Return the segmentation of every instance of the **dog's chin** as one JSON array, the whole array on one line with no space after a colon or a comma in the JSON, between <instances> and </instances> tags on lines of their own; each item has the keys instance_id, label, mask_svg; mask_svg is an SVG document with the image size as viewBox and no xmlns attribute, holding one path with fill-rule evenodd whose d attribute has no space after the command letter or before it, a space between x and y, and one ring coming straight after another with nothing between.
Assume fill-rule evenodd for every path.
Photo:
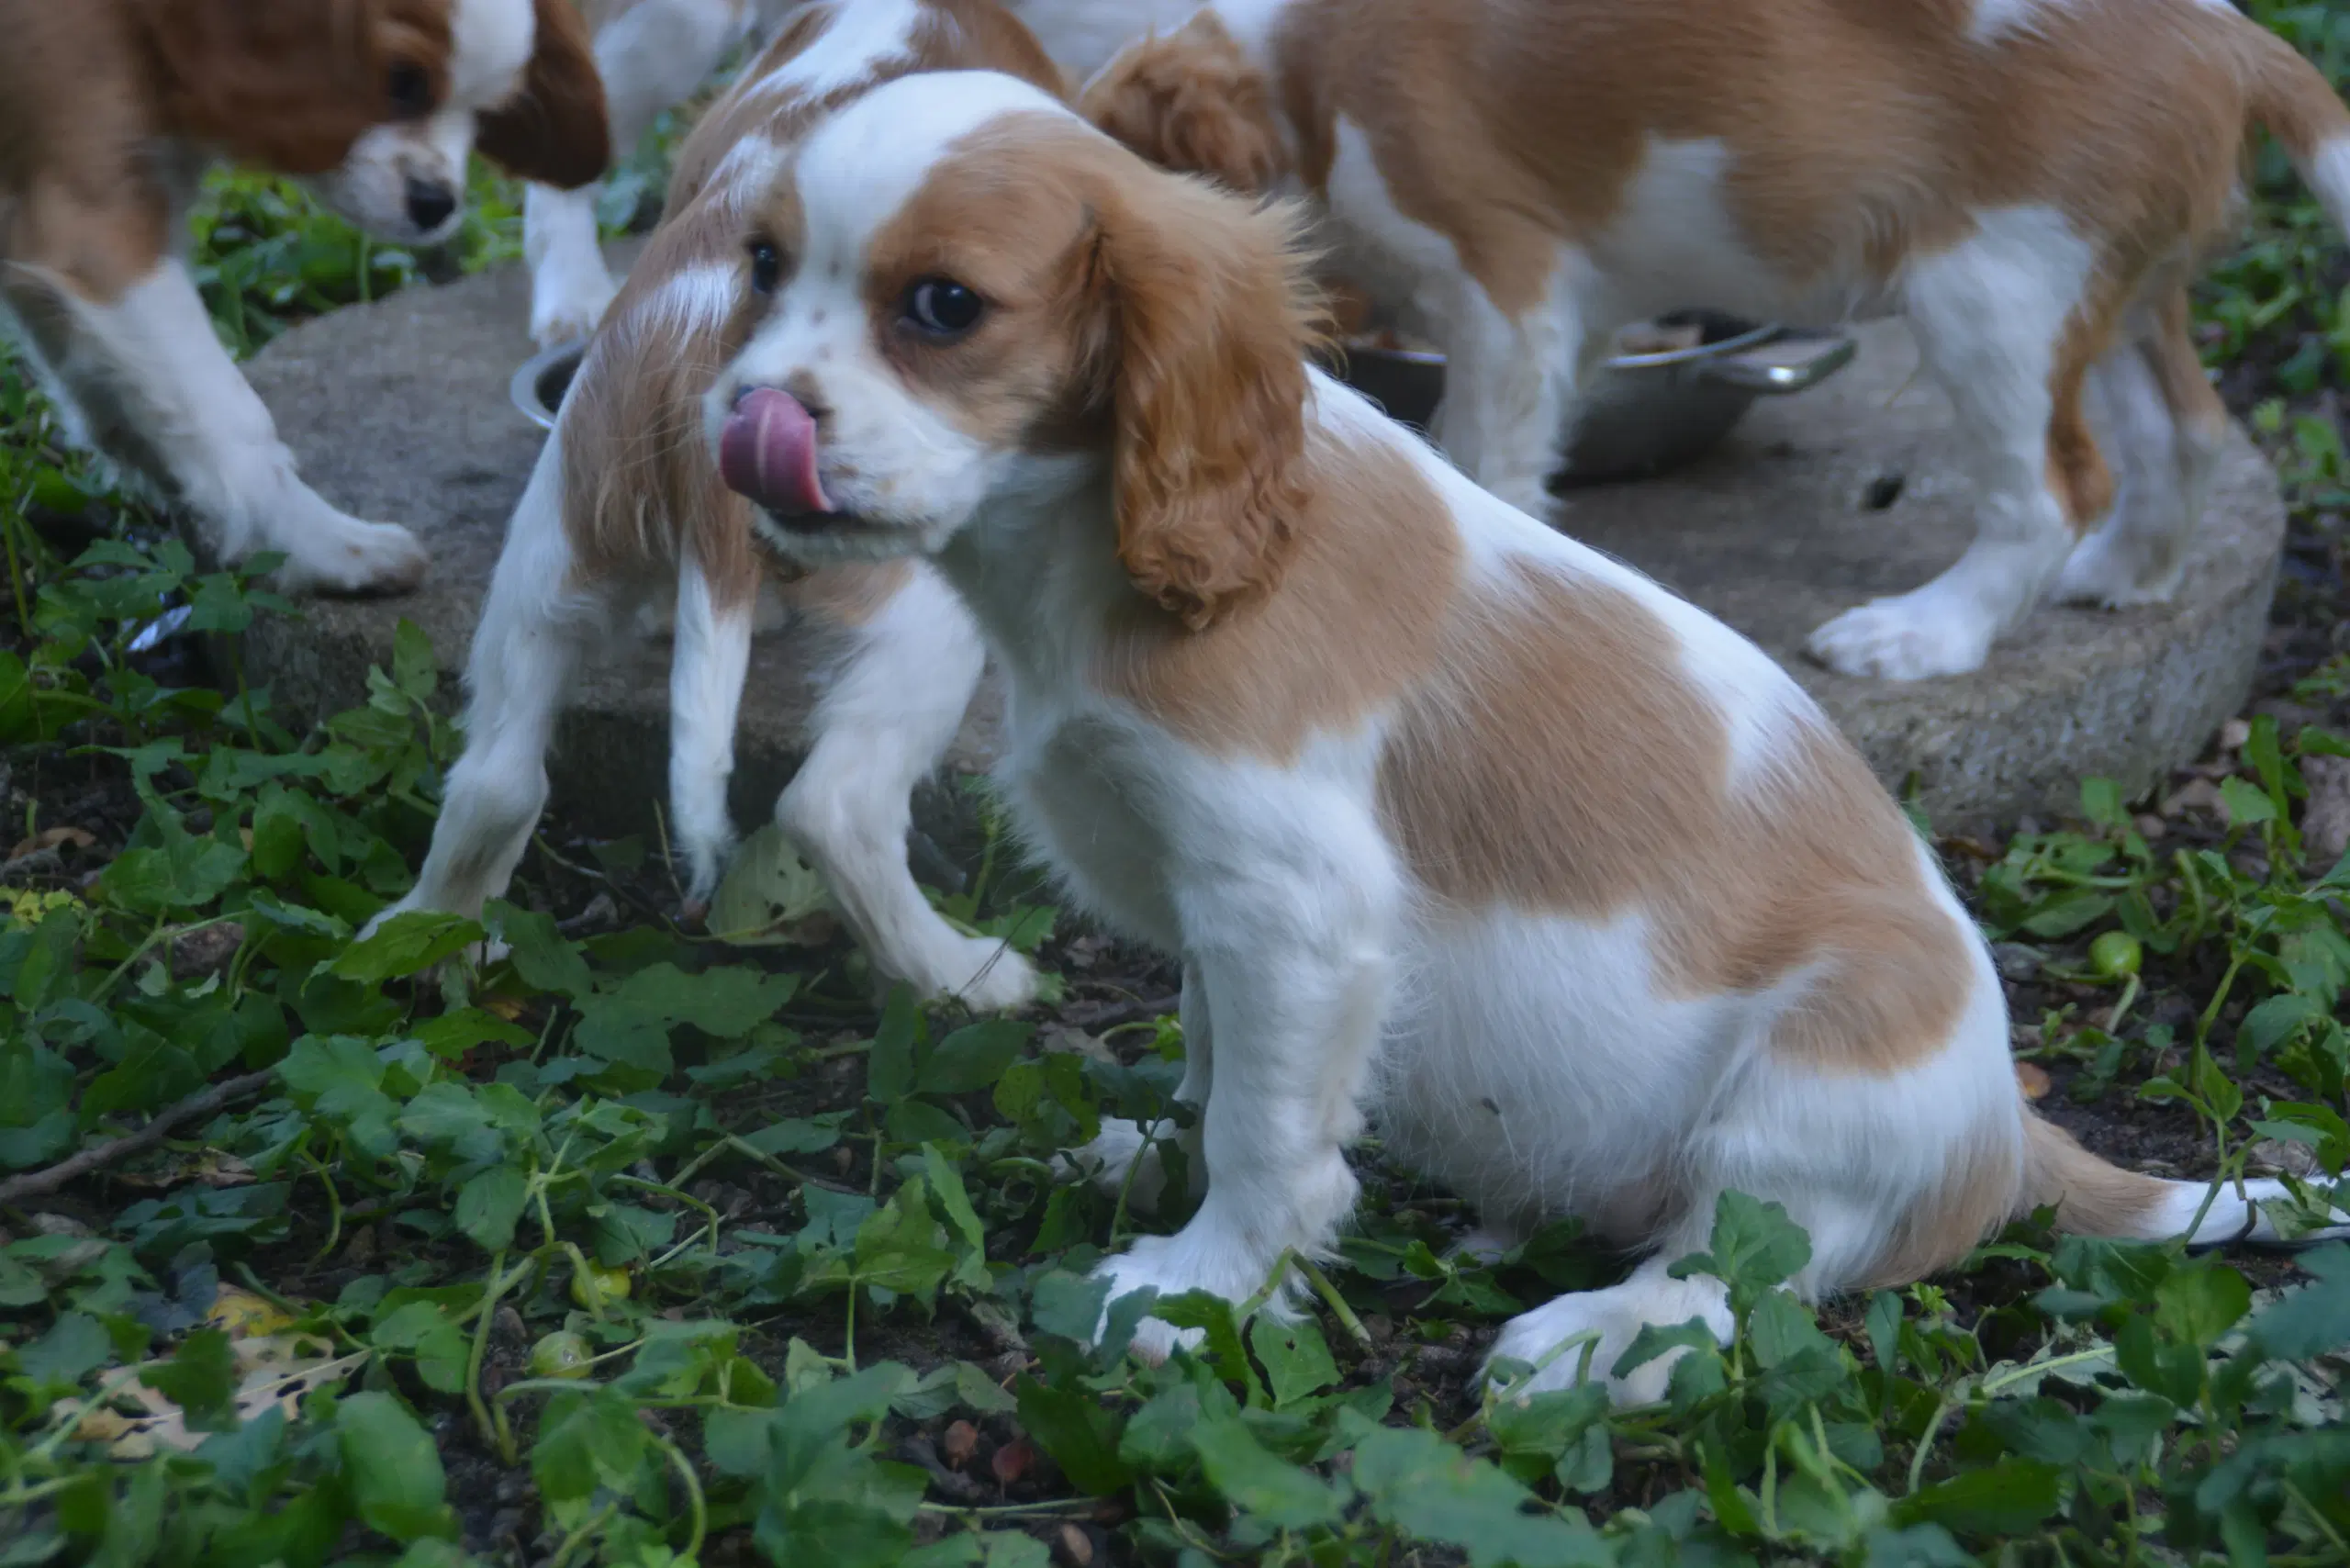
<instances>
[{"instance_id":1,"label":"dog's chin","mask_svg":"<svg viewBox=\"0 0 2350 1568\"><path fill-rule=\"evenodd\" d=\"M931 554L943 540L943 531L909 523L875 520L850 511L783 515L755 505L751 510L752 525L761 543L777 554L807 566L883 560Z\"/></svg>"}]
</instances>

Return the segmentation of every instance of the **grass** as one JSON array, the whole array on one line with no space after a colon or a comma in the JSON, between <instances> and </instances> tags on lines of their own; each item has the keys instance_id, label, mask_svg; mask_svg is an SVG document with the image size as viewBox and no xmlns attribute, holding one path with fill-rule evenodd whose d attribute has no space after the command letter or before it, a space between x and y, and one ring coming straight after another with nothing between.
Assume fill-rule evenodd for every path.
<instances>
[{"instance_id":1,"label":"grass","mask_svg":"<svg viewBox=\"0 0 2350 1568\"><path fill-rule=\"evenodd\" d=\"M294 612L239 573L201 573L159 520L66 453L18 369L0 365L0 516L9 564L0 694L8 838L0 947L0 1563L2350 1563L2350 1248L2279 1260L2063 1239L2026 1222L1941 1278L1811 1311L1770 1288L1802 1266L1809 1243L1774 1207L1729 1196L1695 1269L1730 1283L1740 1333L1680 1361L1664 1405L1614 1412L1583 1392L1522 1399L1470 1380L1492 1327L1514 1310L1621 1269L1562 1224L1487 1267L1450 1256L1461 1208L1363 1148L1364 1210L1291 1325L1192 1296L1155 1309L1205 1331L1203 1350L1154 1370L1080 1341L1102 1305L1083 1271L1126 1235L1180 1219L1052 1180L1048 1160L1109 1115L1167 1114L1182 1050L1163 968L1062 921L1000 857L942 905L1034 953L1058 977L1055 1003L1019 1022L871 1008L862 969L786 866L736 882L726 897L777 922L731 946L673 929L658 848L545 828L511 896L482 923L413 916L352 942L419 862L453 743L429 648L409 632L358 710L297 730L233 652L253 617ZM2281 1167L2322 1190L2350 1159L2348 867L2311 854L2303 835L2350 732L2336 397L2350 365L2341 256L2291 183L2266 169L2249 241L2203 295L2214 364L2281 464L2297 515L2260 702L2207 759L2143 801L2086 780L2077 821L1937 842L2012 978L2020 1058L2046 1081L2045 1108L2107 1152L2198 1179ZM208 300L240 353L307 314L512 254L512 193L487 185L464 242L435 258L371 248L278 185L219 183L197 219ZM2331 66L2350 65L2350 15L2310 5L2264 14ZM68 1181L26 1180L124 1136L146 1141ZM486 966L464 957L491 932L511 950Z\"/></svg>"}]
</instances>

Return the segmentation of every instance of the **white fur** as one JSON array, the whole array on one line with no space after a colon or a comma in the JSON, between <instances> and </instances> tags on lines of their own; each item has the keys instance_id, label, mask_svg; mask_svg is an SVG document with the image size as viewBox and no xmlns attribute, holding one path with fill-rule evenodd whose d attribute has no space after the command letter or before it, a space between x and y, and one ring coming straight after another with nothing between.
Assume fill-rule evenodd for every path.
<instances>
[{"instance_id":1,"label":"white fur","mask_svg":"<svg viewBox=\"0 0 2350 1568\"><path fill-rule=\"evenodd\" d=\"M2051 13L2061 13L2075 8L2076 0L1977 0L1967 28L1969 39L1978 44L1993 44L2011 37L2036 31Z\"/></svg>"},{"instance_id":2,"label":"white fur","mask_svg":"<svg viewBox=\"0 0 2350 1568\"><path fill-rule=\"evenodd\" d=\"M625 589L597 583L574 571L575 557L563 527L563 436L561 420L543 447L511 520L472 645L466 674L465 749L445 779L442 808L424 865L410 893L377 917L377 924L405 911L423 909L478 916L486 901L504 894L549 793L544 762L561 709L597 641L609 633Z\"/></svg>"},{"instance_id":3,"label":"white fur","mask_svg":"<svg viewBox=\"0 0 2350 1568\"><path fill-rule=\"evenodd\" d=\"M1845 673L1902 680L1964 673L1981 666L1994 640L2042 601L2074 545L2070 526L2047 481L2047 431L2053 406L2050 386L2057 342L2090 280L2092 249L2053 207L2027 207L1981 213L1968 240L1910 264L1900 287L1924 360L1952 398L1961 436L1972 451L1980 491L1976 536L1958 563L1922 588L1849 610L1813 632L1806 645L1815 657Z\"/></svg>"},{"instance_id":4,"label":"white fur","mask_svg":"<svg viewBox=\"0 0 2350 1568\"><path fill-rule=\"evenodd\" d=\"M671 684L672 743L670 767L673 832L688 871L684 896L689 907L704 907L715 890L734 840L725 790L733 767L733 741L751 647L754 612L750 602L720 608L698 557L688 546L678 566Z\"/></svg>"},{"instance_id":5,"label":"white fur","mask_svg":"<svg viewBox=\"0 0 2350 1568\"><path fill-rule=\"evenodd\" d=\"M1009 687L998 778L1029 841L1097 919L1182 958L1190 1070L1181 1097L1202 1107L1192 1173L1206 1183L1198 1213L1177 1235L1145 1238L1101 1266L1117 1295L1136 1288L1254 1295L1286 1252L1326 1249L1356 1195L1342 1149L1371 1113L1395 1150L1478 1202L1491 1240L1551 1213L1582 1213L1604 1237L1659 1251L1622 1285L1563 1298L1512 1322L1497 1352L1538 1363L1578 1332L1599 1331L1594 1371L1626 1399L1661 1393L1669 1362L1615 1378L1614 1363L1642 1324L1700 1317L1719 1336L1729 1325L1718 1286L1669 1278L1668 1261L1704 1243L1717 1194L1730 1187L1784 1204L1813 1237L1814 1260L1793 1283L1807 1295L1846 1287L1882 1255L1888 1232L1976 1155L2021 1170L2025 1114L2012 1079L2004 997L1989 955L1921 844L1908 845L1938 911L1966 934L1966 1004L1940 1049L1882 1077L1823 1073L1770 1049L1773 1029L1819 977L1800 969L1761 991L1678 995L1655 976L1659 910L1635 907L1600 924L1503 907L1446 908L1425 897L1387 835L1378 801L1384 712L1298 735L1286 761L1205 753L1094 682L1100 630L1133 589L1114 563L1102 459L994 453L936 436L946 417L871 362L871 320L814 322L857 293L860 236L870 236L974 124L1047 106L1026 89L966 75L879 88L810 138L797 168L811 257L711 391L717 408L747 385L811 385L828 409L819 463L895 509L853 547L925 553L977 621ZM1479 490L1319 373L1312 375L1307 419L1352 441L1380 442L1430 477L1472 568L1489 582L1503 565L1608 583L1659 614L1703 689L1742 707L1740 789L1802 791L1781 742L1829 722L1758 649L1632 573ZM1164 1174L1144 1151L1170 1130L1114 1124L1068 1162L1072 1170L1154 1197ZM797 528L782 537L821 559L842 548ZM1571 1382L1579 1361L1568 1353L1535 1386ZM1164 1350L1176 1331L1147 1319L1139 1343ZM1473 659L1442 676L1474 693Z\"/></svg>"},{"instance_id":6,"label":"white fur","mask_svg":"<svg viewBox=\"0 0 2350 1568\"><path fill-rule=\"evenodd\" d=\"M981 1011L1018 1006L1035 995L1034 966L997 939L957 933L931 908L906 866L911 790L934 771L960 725L984 669L984 651L968 613L930 570L919 567L911 584L890 598L869 624L849 631L850 646L830 675L811 727L814 739L807 758L777 805L777 822L820 874L877 969L927 996L955 996Z\"/></svg>"},{"instance_id":7,"label":"white fur","mask_svg":"<svg viewBox=\"0 0 2350 1568\"><path fill-rule=\"evenodd\" d=\"M168 258L111 304L91 304L58 279L16 330L66 411L70 430L164 498L188 507L211 548L231 562L265 550L287 555L278 582L293 590L412 586L425 568L422 551L405 529L350 518L303 484L265 407L223 349L191 276L179 260Z\"/></svg>"}]
</instances>

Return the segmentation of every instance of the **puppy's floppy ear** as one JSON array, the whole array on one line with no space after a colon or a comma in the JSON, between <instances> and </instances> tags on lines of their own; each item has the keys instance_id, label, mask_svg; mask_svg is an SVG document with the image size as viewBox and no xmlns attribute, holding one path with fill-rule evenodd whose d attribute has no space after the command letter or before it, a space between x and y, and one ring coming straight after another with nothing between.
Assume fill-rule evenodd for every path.
<instances>
[{"instance_id":1,"label":"puppy's floppy ear","mask_svg":"<svg viewBox=\"0 0 2350 1568\"><path fill-rule=\"evenodd\" d=\"M1171 35L1140 40L1111 62L1080 93L1078 110L1089 122L1145 159L1176 172L1203 174L1245 194L1267 194L1291 165L1270 85L1213 15L1204 12Z\"/></svg>"},{"instance_id":2,"label":"puppy's floppy ear","mask_svg":"<svg viewBox=\"0 0 2350 1568\"><path fill-rule=\"evenodd\" d=\"M1096 282L1109 322L1105 343L1113 441L1113 496L1120 560L1137 588L1195 631L1271 589L1292 552L1305 498L1299 468L1304 439L1305 354L1315 342L1316 302L1297 244L1299 219L1286 206L1259 208L1192 179L1128 175L1100 202Z\"/></svg>"},{"instance_id":3,"label":"puppy's floppy ear","mask_svg":"<svg viewBox=\"0 0 2350 1568\"><path fill-rule=\"evenodd\" d=\"M565 189L585 185L601 178L612 156L606 100L586 23L572 0L532 0L537 25L534 49L517 95L478 117L478 151L518 177Z\"/></svg>"}]
</instances>

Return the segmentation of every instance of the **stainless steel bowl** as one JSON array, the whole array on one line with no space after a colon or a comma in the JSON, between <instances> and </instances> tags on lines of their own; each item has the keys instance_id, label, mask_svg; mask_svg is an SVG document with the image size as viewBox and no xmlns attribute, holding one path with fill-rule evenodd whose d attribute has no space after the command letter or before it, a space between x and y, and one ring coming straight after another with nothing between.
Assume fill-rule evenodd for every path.
<instances>
[{"instance_id":1,"label":"stainless steel bowl","mask_svg":"<svg viewBox=\"0 0 2350 1568\"><path fill-rule=\"evenodd\" d=\"M1572 438L1564 483L1587 483L1654 475L1695 460L1724 438L1758 397L1796 393L1819 384L1850 362L1856 345L1843 333L1801 332L1694 311L1665 321L1695 319L1705 337L1691 348L1611 357L1595 378ZM1337 369L1344 380L1377 401L1392 418L1426 430L1443 394L1445 359L1437 353L1354 348ZM576 342L544 351L519 366L510 382L511 401L526 418L549 430L585 352Z\"/></svg>"},{"instance_id":2,"label":"stainless steel bowl","mask_svg":"<svg viewBox=\"0 0 2350 1568\"><path fill-rule=\"evenodd\" d=\"M509 383L509 394L514 406L527 418L543 429L552 429L564 397L584 356L586 343L576 342L561 344L533 356L516 370Z\"/></svg>"},{"instance_id":3,"label":"stainless steel bowl","mask_svg":"<svg viewBox=\"0 0 2350 1568\"><path fill-rule=\"evenodd\" d=\"M1834 332L1807 332L1752 323L1711 312L1687 312L1663 319L1661 324L1696 323L1704 335L1693 347L1610 357L1584 393L1584 405L1570 438L1563 483L1583 484L1652 476L1694 461L1722 441L1759 396L1795 394L1818 385L1851 362L1856 346L1849 336ZM1439 353L1356 347L1348 350L1336 373L1402 422L1427 430L1443 394L1446 359Z\"/></svg>"}]
</instances>

